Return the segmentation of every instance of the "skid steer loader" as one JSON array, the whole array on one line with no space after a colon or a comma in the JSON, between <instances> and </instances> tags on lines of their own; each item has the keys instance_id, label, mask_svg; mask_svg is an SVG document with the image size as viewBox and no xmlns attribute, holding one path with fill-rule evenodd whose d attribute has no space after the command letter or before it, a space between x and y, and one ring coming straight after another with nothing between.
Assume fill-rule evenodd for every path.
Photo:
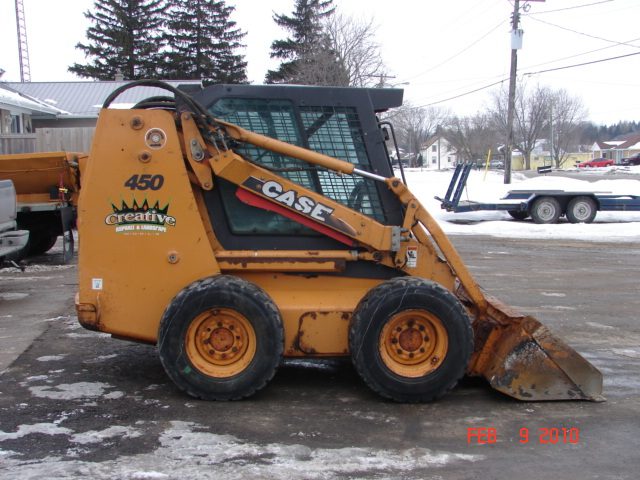
<instances>
[{"instance_id":1,"label":"skid steer loader","mask_svg":"<svg viewBox=\"0 0 640 480\"><path fill-rule=\"evenodd\" d=\"M518 314L482 292L442 230L400 179L394 177L377 113L402 105L402 90L240 85L208 87L192 97L161 82L139 80L113 92L102 108L89 158L80 160L79 235L79 291L75 302L81 325L126 339L157 344L160 359L169 377L182 391L201 399L228 400L249 397L268 383L285 357L349 357L368 386L384 397L401 402L431 401L450 391L464 374L484 376L495 389L521 400L601 399L602 378L600 372L533 318ZM128 110L108 108L111 102L125 90L139 85L160 86L174 96L153 97Z\"/></svg>"}]
</instances>

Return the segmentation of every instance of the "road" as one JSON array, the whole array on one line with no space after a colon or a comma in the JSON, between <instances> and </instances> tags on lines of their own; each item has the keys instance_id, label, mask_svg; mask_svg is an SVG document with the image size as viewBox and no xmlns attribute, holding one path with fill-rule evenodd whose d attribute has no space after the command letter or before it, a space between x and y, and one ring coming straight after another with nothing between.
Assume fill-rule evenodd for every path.
<instances>
[{"instance_id":1,"label":"road","mask_svg":"<svg viewBox=\"0 0 640 480\"><path fill-rule=\"evenodd\" d=\"M267 388L251 399L237 402L202 402L184 396L167 379L153 347L121 341L80 328L73 314L72 301L75 288L75 266L57 267L48 255L26 271L0 270L0 348L14 352L0 376L0 479L60 478L127 479L239 478L270 479L390 478L395 479L552 479L565 478L618 480L637 478L640 401L640 297L637 290L640 268L640 246L540 240L514 240L457 235L451 238L485 290L523 311L534 315L602 370L605 380L605 403L575 402L522 403L501 396L477 379L466 379L450 394L433 404L405 405L384 401L368 390L348 363L284 365Z\"/></svg>"}]
</instances>

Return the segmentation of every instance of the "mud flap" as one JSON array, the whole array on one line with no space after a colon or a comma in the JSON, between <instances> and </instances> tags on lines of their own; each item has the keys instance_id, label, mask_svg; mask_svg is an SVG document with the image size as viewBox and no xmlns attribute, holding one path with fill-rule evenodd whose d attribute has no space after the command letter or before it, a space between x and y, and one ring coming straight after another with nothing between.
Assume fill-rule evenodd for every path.
<instances>
[{"instance_id":1,"label":"mud flap","mask_svg":"<svg viewBox=\"0 0 640 480\"><path fill-rule=\"evenodd\" d=\"M560 400L580 400L603 401L602 392L602 373L563 341L552 335L548 328L532 317L523 316L495 299L488 297L489 308L485 317L474 322L475 348L468 370L468 374L485 377L494 389L520 400L531 401Z\"/></svg>"},{"instance_id":2,"label":"mud flap","mask_svg":"<svg viewBox=\"0 0 640 480\"><path fill-rule=\"evenodd\" d=\"M75 225L75 215L73 207L69 206L60 208L61 221L62 225L63 249L63 263L68 263L73 258L74 250L74 244L73 229Z\"/></svg>"}]
</instances>

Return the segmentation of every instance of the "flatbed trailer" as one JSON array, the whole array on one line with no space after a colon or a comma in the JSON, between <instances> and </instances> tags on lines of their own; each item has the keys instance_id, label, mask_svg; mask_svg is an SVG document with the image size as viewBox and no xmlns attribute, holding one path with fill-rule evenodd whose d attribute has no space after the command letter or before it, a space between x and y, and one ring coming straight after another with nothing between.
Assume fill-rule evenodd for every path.
<instances>
[{"instance_id":1,"label":"flatbed trailer","mask_svg":"<svg viewBox=\"0 0 640 480\"><path fill-rule=\"evenodd\" d=\"M501 210L506 211L515 219L522 220L531 217L535 223L541 224L556 223L561 216L565 215L568 221L572 223L592 223L598 211L640 211L640 195L618 195L607 192L526 189L522 190L511 190L498 202L488 203L460 200L473 164L458 164L456 168L444 199L436 196L437 200L441 202L441 208L455 213L481 211Z\"/></svg>"}]
</instances>

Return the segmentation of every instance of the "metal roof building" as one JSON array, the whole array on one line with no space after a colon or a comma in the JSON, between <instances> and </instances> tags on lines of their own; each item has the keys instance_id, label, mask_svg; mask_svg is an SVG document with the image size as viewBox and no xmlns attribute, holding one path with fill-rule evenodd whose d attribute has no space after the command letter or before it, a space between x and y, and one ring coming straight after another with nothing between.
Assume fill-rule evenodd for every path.
<instances>
[{"instance_id":1,"label":"metal roof building","mask_svg":"<svg viewBox=\"0 0 640 480\"><path fill-rule=\"evenodd\" d=\"M129 81L73 81L69 82L6 82L7 86L16 91L33 98L44 104L60 111L57 116L58 120L67 119L96 119L100 109L106 98L117 88L130 83ZM110 106L114 108L129 108L145 98L158 95L171 96L170 92L153 87L136 87L125 92ZM201 87L201 82L197 80L166 81L174 87L184 86ZM39 118L34 114L34 119Z\"/></svg>"}]
</instances>

